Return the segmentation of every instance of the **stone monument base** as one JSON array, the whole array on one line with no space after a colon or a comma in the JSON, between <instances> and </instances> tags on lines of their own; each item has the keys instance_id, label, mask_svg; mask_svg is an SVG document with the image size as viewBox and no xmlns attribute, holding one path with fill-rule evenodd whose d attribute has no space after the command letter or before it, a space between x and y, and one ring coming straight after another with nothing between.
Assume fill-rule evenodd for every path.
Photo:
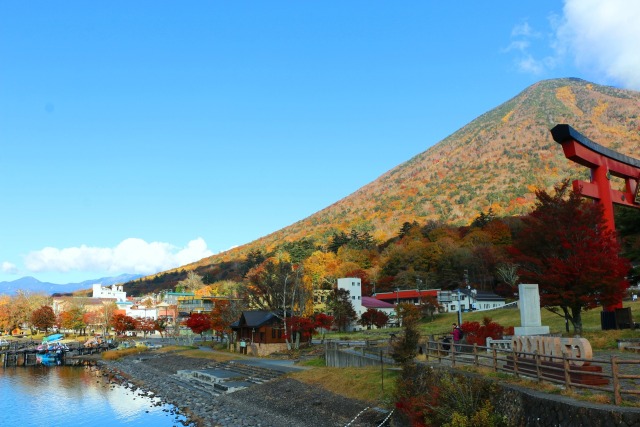
<instances>
[{"instance_id":1,"label":"stone monument base","mask_svg":"<svg viewBox=\"0 0 640 427\"><path fill-rule=\"evenodd\" d=\"M520 336L541 335L547 335L551 332L548 326L525 326L521 327L514 327L514 335Z\"/></svg>"}]
</instances>

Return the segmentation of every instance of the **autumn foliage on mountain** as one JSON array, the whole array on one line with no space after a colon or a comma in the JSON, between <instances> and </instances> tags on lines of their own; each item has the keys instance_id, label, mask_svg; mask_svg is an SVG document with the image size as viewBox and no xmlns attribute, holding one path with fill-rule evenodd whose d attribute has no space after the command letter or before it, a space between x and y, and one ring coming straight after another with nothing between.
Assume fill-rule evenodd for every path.
<instances>
[{"instance_id":1,"label":"autumn foliage on mountain","mask_svg":"<svg viewBox=\"0 0 640 427\"><path fill-rule=\"evenodd\" d=\"M505 262L504 252L520 224L512 218L528 214L534 208L537 190L552 191L553 187L567 179L588 179L589 170L566 159L559 144L553 141L549 130L557 124L566 123L599 144L633 157L640 151L640 93L594 84L578 79L556 79L536 83L515 97L479 117L453 134L350 195L305 219L245 245L182 267L127 284L127 289L133 293L172 287L190 271L195 270L209 282L224 280L242 281L246 273L277 252L287 252L294 264L304 263L304 280L312 287L321 287L338 277L359 276L368 290L397 287L447 288L459 283L466 269L477 287L496 287L496 267ZM624 244L629 251L635 251L636 239ZM470 226L479 219L483 226ZM612 186L623 185L613 180Z\"/></svg>"}]
</instances>

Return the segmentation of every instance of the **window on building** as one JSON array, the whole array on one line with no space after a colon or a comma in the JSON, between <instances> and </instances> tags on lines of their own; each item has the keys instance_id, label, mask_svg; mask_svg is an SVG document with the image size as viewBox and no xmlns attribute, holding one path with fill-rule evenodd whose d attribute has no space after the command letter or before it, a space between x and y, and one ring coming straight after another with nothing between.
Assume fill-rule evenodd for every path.
<instances>
[{"instance_id":1,"label":"window on building","mask_svg":"<svg viewBox=\"0 0 640 427\"><path fill-rule=\"evenodd\" d=\"M354 296L352 296L352 300L355 300L356 297Z\"/></svg>"},{"instance_id":2,"label":"window on building","mask_svg":"<svg viewBox=\"0 0 640 427\"><path fill-rule=\"evenodd\" d=\"M456 307L455 305L451 305L451 306L450 310L452 311L456 311Z\"/></svg>"}]
</instances>

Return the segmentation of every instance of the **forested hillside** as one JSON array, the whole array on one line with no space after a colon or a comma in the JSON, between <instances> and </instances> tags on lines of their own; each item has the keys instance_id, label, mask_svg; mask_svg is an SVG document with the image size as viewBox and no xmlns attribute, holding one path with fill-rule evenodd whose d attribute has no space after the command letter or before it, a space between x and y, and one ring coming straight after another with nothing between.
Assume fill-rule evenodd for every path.
<instances>
[{"instance_id":1,"label":"forested hillside","mask_svg":"<svg viewBox=\"0 0 640 427\"><path fill-rule=\"evenodd\" d=\"M529 212L534 202L536 189L550 189L564 179L587 179L589 171L566 160L559 145L552 140L549 130L558 123L566 123L597 143L636 158L640 152L640 93L593 84L579 79L557 79L539 82L501 105L479 117L433 147L391 170L347 197L305 219L245 245L169 272L132 283L133 288L151 288L169 286L182 276L181 271L196 269L209 280L240 279L252 263L251 257L262 256L287 245L296 250L310 253L319 248L326 252L337 236L354 234L357 240L363 237L372 245L385 245L398 234L404 224L445 224L455 226L467 226L482 212L501 217L517 216Z\"/></svg>"}]
</instances>

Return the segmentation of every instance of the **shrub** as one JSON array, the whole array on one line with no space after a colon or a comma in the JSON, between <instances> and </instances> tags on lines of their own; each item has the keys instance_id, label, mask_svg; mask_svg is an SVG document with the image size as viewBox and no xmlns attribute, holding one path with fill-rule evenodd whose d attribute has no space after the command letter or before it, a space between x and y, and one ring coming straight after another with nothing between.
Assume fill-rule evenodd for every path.
<instances>
[{"instance_id":1,"label":"shrub","mask_svg":"<svg viewBox=\"0 0 640 427\"><path fill-rule=\"evenodd\" d=\"M417 350L420 334L418 330L419 312L414 306L405 307L405 312L403 318L403 334L396 340L392 344L392 350L391 355L396 362L403 365L412 363L417 354Z\"/></svg>"},{"instance_id":2,"label":"shrub","mask_svg":"<svg viewBox=\"0 0 640 427\"><path fill-rule=\"evenodd\" d=\"M467 343L472 344L476 344L480 346L486 346L486 338L501 339L504 334L505 328L490 318L485 316L481 324L478 322L464 322L461 326L461 328L464 332Z\"/></svg>"},{"instance_id":3,"label":"shrub","mask_svg":"<svg viewBox=\"0 0 640 427\"><path fill-rule=\"evenodd\" d=\"M106 351L102 353L102 358L106 360L116 360L126 356L134 354L138 354L144 351L146 351L146 347L133 347L128 349L116 350L112 350Z\"/></svg>"},{"instance_id":4,"label":"shrub","mask_svg":"<svg viewBox=\"0 0 640 427\"><path fill-rule=\"evenodd\" d=\"M486 427L497 427L507 425L502 416L494 414L490 399L495 392L496 385L480 378L457 375L427 367L420 367L408 365L403 368L396 392L397 408L408 417L412 426Z\"/></svg>"}]
</instances>

